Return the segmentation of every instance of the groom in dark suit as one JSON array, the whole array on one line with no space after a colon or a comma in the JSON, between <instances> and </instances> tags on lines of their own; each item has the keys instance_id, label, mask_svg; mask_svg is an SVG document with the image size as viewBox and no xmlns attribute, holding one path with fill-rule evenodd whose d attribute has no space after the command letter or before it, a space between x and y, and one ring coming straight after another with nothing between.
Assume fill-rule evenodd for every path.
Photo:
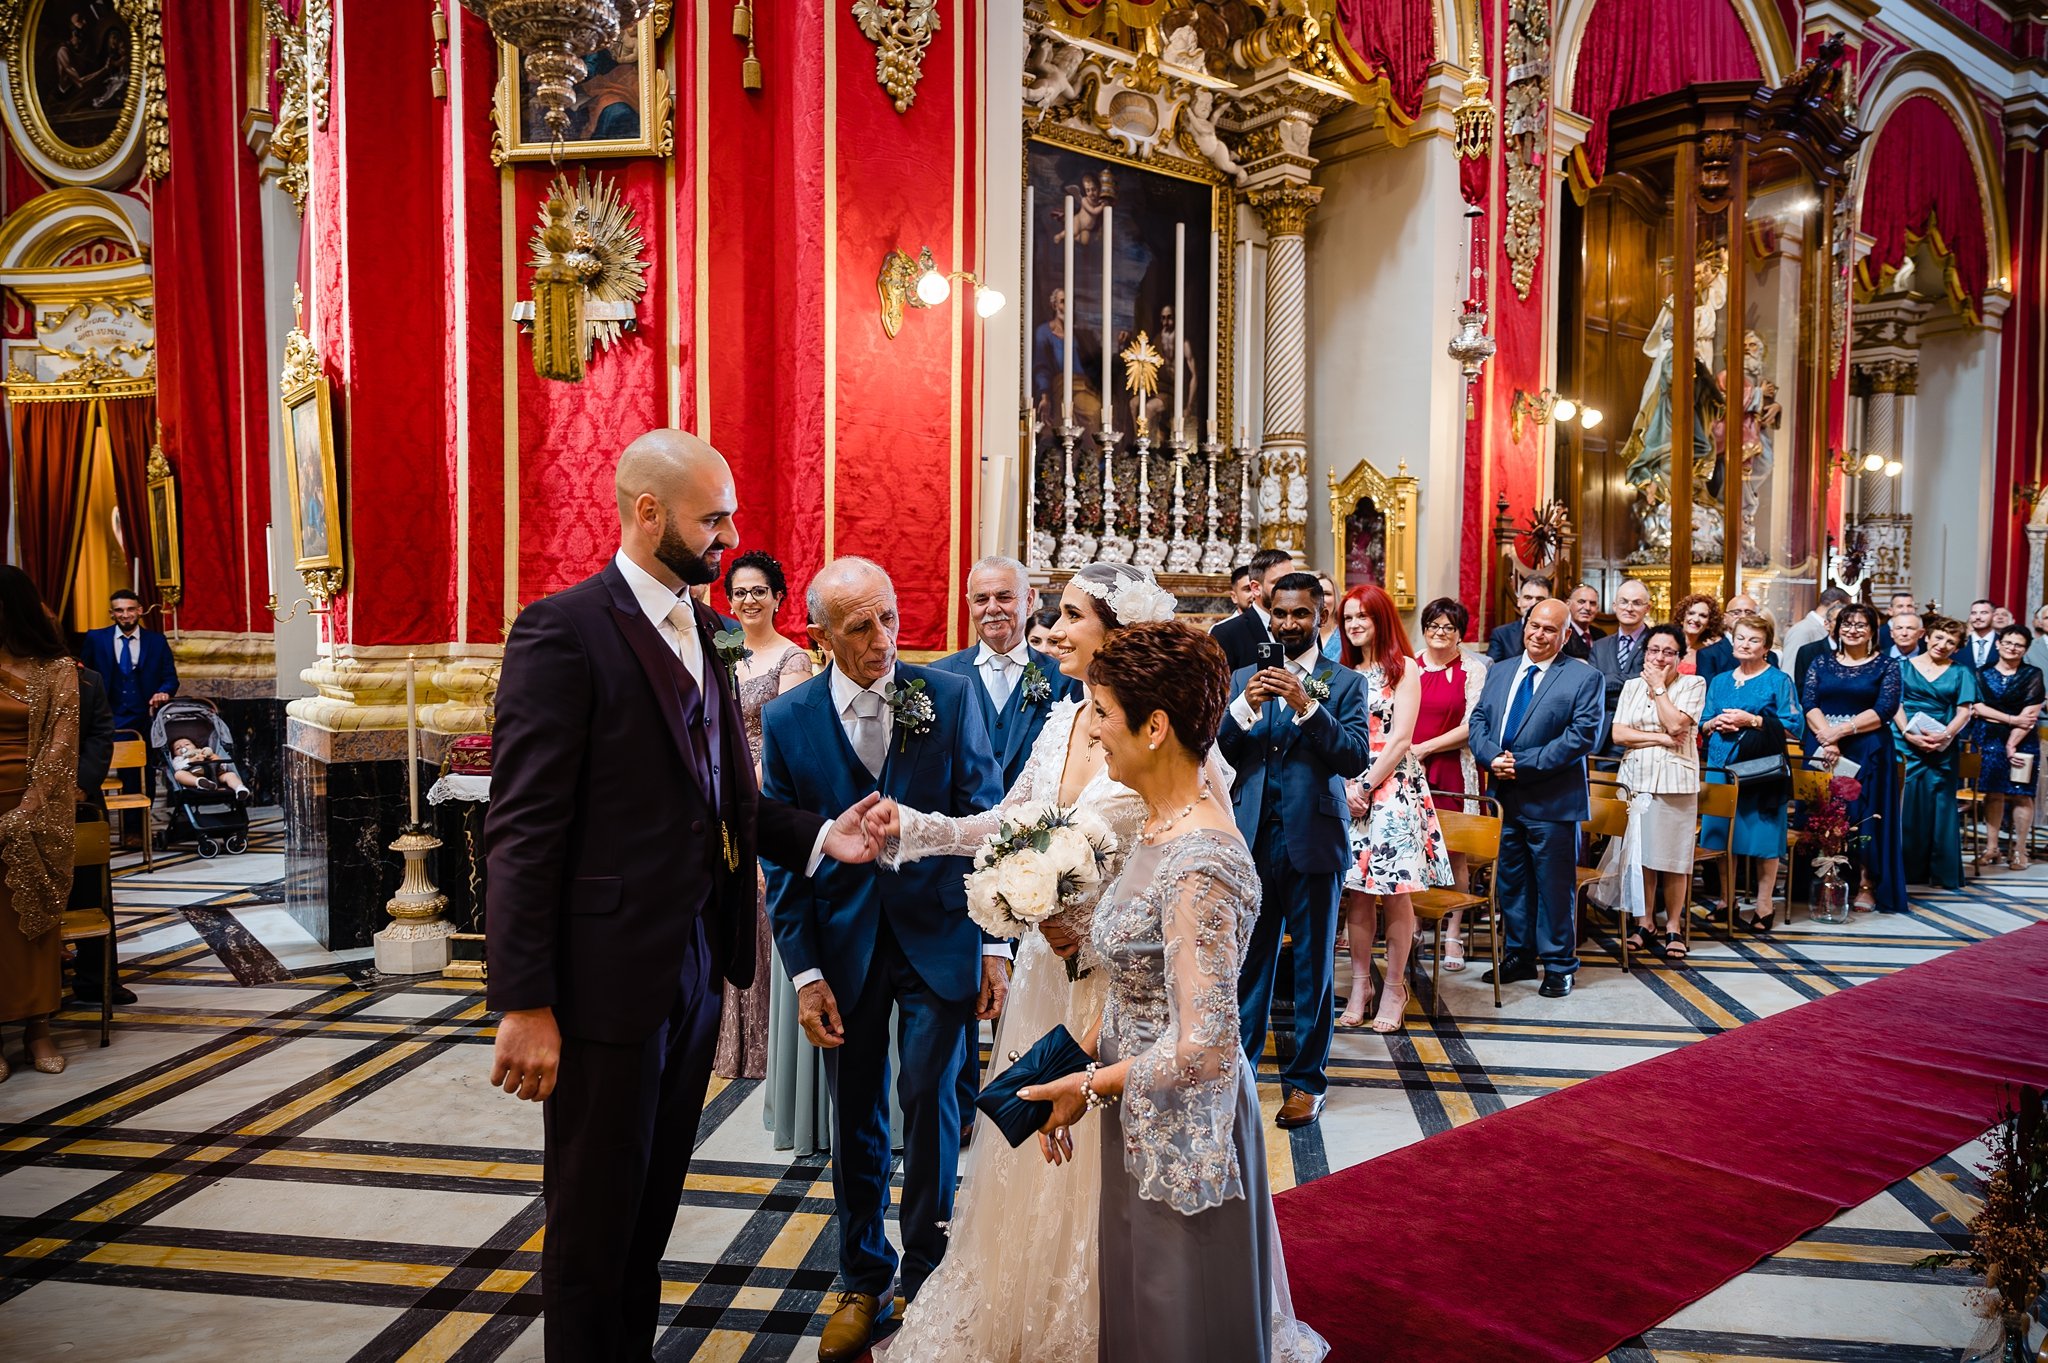
<instances>
[{"instance_id":1,"label":"groom in dark suit","mask_svg":"<svg viewBox=\"0 0 2048 1363\"><path fill-rule=\"evenodd\" d=\"M544 1107L546 1230L541 1260L547 1359L618 1363L648 1359L658 1318L661 1261L687 1174L718 1036L722 981L744 988L755 979L756 854L802 874L824 857L866 861L873 850L858 825L866 803L834 822L757 795L733 675L709 644L716 622L684 589L717 578L721 553L737 544L735 491L727 462L701 440L677 430L652 430L621 453L616 475L622 546L598 574L525 608L507 640L496 706L493 797L488 816L488 1006L500 1012L491 1082Z\"/></svg>"},{"instance_id":2,"label":"groom in dark suit","mask_svg":"<svg viewBox=\"0 0 2048 1363\"><path fill-rule=\"evenodd\" d=\"M1275 1121L1285 1129L1317 1121L1324 1105L1334 1016L1334 937L1344 870L1351 860L1344 782L1370 765L1370 741L1365 693L1359 675L1322 657L1318 643L1324 604L1321 584L1311 573L1293 573L1277 578L1267 600L1277 654L1236 671L1232 685L1236 695L1218 732L1217 747L1236 772L1232 796L1238 828L1259 867L1263 902L1239 971L1243 1051L1256 1064L1263 1053L1283 933L1292 941L1295 1050L1283 1076L1283 1104Z\"/></svg>"},{"instance_id":3,"label":"groom in dark suit","mask_svg":"<svg viewBox=\"0 0 2048 1363\"><path fill-rule=\"evenodd\" d=\"M1606 729L1603 677L1593 666L1559 653L1568 616L1565 603L1553 599L1537 603L1525 623L1525 653L1490 669L1469 718L1469 743L1475 760L1490 772L1492 792L1502 805L1503 824L1498 868L1500 909L1505 926L1501 982L1535 979L1539 959L1545 972L1540 992L1548 998L1570 994L1576 969L1575 873L1578 825L1590 815L1586 759L1596 751Z\"/></svg>"},{"instance_id":4,"label":"groom in dark suit","mask_svg":"<svg viewBox=\"0 0 2048 1363\"><path fill-rule=\"evenodd\" d=\"M965 858L935 857L890 870L877 866L828 868L807 882L775 868L768 874L768 906L778 950L797 990L799 1022L823 1055L833 1100L832 1177L840 1239L841 1292L818 1347L821 1363L850 1363L866 1354L875 1326L890 1317L898 1259L883 1230L890 1197L889 1083L891 1018L896 1013L905 1160L899 1220L903 1296L912 1300L943 1254L955 1187L962 1121L956 1088L968 1020L994 1018L1006 995L1008 947L989 943L966 913ZM823 567L807 591L812 638L833 656L829 670L772 701L762 713L763 794L815 812L867 806L880 794L913 808L958 817L989 809L1005 794L1001 775L967 679L896 661L897 608L893 585L877 564L843 557Z\"/></svg>"}]
</instances>

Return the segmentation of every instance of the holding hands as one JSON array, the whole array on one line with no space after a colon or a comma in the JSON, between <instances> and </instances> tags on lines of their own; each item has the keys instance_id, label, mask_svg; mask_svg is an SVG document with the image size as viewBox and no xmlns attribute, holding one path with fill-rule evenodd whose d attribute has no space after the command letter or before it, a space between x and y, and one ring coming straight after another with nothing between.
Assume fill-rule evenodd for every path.
<instances>
[{"instance_id":1,"label":"holding hands","mask_svg":"<svg viewBox=\"0 0 2048 1363\"><path fill-rule=\"evenodd\" d=\"M871 837L866 828L866 817L884 798L877 792L868 795L845 811L829 826L823 846L824 854L844 864L861 864L873 861L880 851L880 841Z\"/></svg>"}]
</instances>

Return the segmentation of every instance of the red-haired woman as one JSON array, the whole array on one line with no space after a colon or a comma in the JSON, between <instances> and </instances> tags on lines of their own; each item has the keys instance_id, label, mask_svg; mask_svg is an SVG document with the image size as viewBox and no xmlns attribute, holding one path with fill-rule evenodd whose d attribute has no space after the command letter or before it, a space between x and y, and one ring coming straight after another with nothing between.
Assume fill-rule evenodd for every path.
<instances>
[{"instance_id":1,"label":"red-haired woman","mask_svg":"<svg viewBox=\"0 0 2048 1363\"><path fill-rule=\"evenodd\" d=\"M1352 982L1340 1028L1363 1025L1378 904L1386 903L1387 968L1372 1030L1386 1034L1400 1029L1408 997L1406 968L1417 928L1410 895L1419 889L1452 884L1452 873L1422 765L1411 750L1420 697L1420 678L1397 610L1385 590L1370 584L1351 589L1340 604L1339 628L1343 638L1342 662L1361 674L1366 692L1372 759L1366 771L1347 786L1355 867L1347 874L1344 907L1351 952Z\"/></svg>"}]
</instances>

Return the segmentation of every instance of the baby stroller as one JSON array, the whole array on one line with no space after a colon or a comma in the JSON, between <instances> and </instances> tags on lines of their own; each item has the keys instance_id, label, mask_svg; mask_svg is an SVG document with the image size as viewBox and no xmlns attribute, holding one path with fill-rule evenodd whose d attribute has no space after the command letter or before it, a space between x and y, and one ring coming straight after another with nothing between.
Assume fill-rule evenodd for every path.
<instances>
[{"instance_id":1,"label":"baby stroller","mask_svg":"<svg viewBox=\"0 0 2048 1363\"><path fill-rule=\"evenodd\" d=\"M247 847L248 820L246 808L233 791L223 786L213 789L180 785L172 761L171 746L181 738L218 753L223 762L233 763L232 738L211 701L193 698L173 698L157 710L150 731L151 747L161 764L167 789L168 825L156 834L155 847L162 851L189 837L196 839L196 848L201 858L214 858L223 848L231 854L241 854Z\"/></svg>"}]
</instances>

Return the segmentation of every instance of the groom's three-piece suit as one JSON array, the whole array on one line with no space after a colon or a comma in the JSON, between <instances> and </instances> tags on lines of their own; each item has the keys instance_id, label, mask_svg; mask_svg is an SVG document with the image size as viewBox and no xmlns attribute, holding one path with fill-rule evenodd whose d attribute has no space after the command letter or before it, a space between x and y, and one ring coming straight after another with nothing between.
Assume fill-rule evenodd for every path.
<instances>
[{"instance_id":1,"label":"groom's three-piece suit","mask_svg":"<svg viewBox=\"0 0 2048 1363\"><path fill-rule=\"evenodd\" d=\"M944 1253L955 1185L962 1120L956 1084L982 983L984 936L965 912L965 857L935 857L901 866L829 864L807 879L770 867L767 900L777 949L798 990L819 976L830 986L842 1020L844 1043L823 1052L834 1107L832 1179L840 1231L841 1289L887 1299L898 1261L884 1234L891 1163L888 1099L891 1016L896 1015L905 1171L900 1210L903 1294L913 1298ZM877 791L907 807L957 817L992 808L1005 793L1001 771L966 678L898 663L892 681L903 689L921 682L932 716L920 725L901 721L888 707L869 694L834 667L767 704L762 715L763 797L818 812L844 809ZM874 769L857 751L862 722L882 729L869 740ZM865 721L855 718L864 704L875 712Z\"/></svg>"},{"instance_id":2,"label":"groom's three-piece suit","mask_svg":"<svg viewBox=\"0 0 2048 1363\"><path fill-rule=\"evenodd\" d=\"M621 556L592 578L524 608L507 641L496 709L493 796L487 821L489 889L488 1006L499 1011L551 1008L563 1038L556 1090L544 1105L547 1225L541 1263L549 1360L648 1359L658 1317L660 1260L676 1214L696 1137L718 1031L722 979L743 988L755 980L756 855L802 871L822 849L823 819L758 795L734 683L707 643L719 626L709 610L674 596Z\"/></svg>"}]
</instances>

